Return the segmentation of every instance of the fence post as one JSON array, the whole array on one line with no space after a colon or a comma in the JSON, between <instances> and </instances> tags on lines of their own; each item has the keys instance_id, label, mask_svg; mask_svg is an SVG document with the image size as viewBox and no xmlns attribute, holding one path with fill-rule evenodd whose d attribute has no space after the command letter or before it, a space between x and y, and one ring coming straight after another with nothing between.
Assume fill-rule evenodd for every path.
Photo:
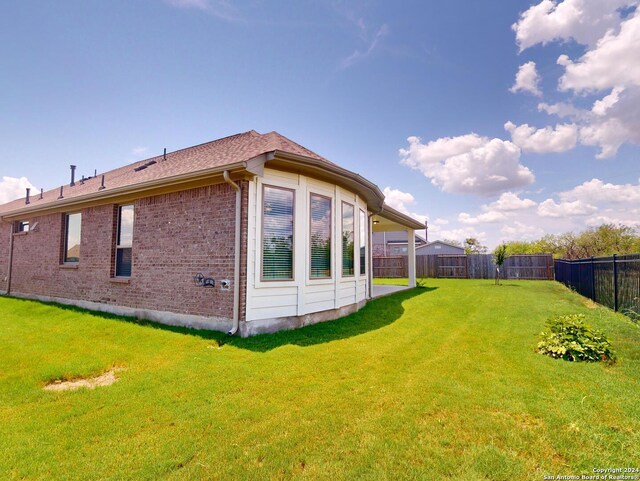
<instances>
[{"instance_id":1,"label":"fence post","mask_svg":"<svg viewBox=\"0 0 640 481\"><path fill-rule=\"evenodd\" d=\"M595 278L595 267L594 258L592 255L590 264L591 268L591 292L592 296L591 298L595 303L596 299L596 295Z\"/></svg>"},{"instance_id":2,"label":"fence post","mask_svg":"<svg viewBox=\"0 0 640 481\"><path fill-rule=\"evenodd\" d=\"M614 311L618 311L618 276L616 260L616 254L613 254L613 270L614 292Z\"/></svg>"}]
</instances>

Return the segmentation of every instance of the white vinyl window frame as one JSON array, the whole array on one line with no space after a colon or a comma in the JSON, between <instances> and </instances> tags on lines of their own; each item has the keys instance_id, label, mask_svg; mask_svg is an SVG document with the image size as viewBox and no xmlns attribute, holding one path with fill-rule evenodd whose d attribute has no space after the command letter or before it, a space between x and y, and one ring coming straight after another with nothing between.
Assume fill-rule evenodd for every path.
<instances>
[{"instance_id":1,"label":"white vinyl window frame","mask_svg":"<svg viewBox=\"0 0 640 481\"><path fill-rule=\"evenodd\" d=\"M258 269L260 282L268 284L275 283L286 283L295 282L296 272L296 189L270 183L262 183L260 189L261 192L259 213L260 217L260 234L257 240L260 245L257 246L260 252L259 263ZM269 277L265 277L264 273L265 261L265 251L264 247L265 231L265 193L267 189L281 190L292 193L291 212L291 245L290 249L291 255L291 277L279 277L275 278Z\"/></svg>"},{"instance_id":2,"label":"white vinyl window frame","mask_svg":"<svg viewBox=\"0 0 640 481\"><path fill-rule=\"evenodd\" d=\"M333 278L333 258L334 254L333 241L333 200L330 196L321 194L310 190L308 194L309 200L308 218L309 228L309 259L308 280L313 281L329 280ZM314 255L313 251L314 247L313 242L314 231L313 226L313 198L315 197L328 202L328 228L326 229L328 232L328 245L329 257L327 261L328 275L320 276L314 276L313 273L314 268L313 265Z\"/></svg>"},{"instance_id":3,"label":"white vinyl window frame","mask_svg":"<svg viewBox=\"0 0 640 481\"><path fill-rule=\"evenodd\" d=\"M132 274L133 262L132 254L133 250L133 235L135 211L134 204L124 204L117 207L117 224L115 246L114 271L114 276L118 278L130 278ZM129 209L130 207L132 216L131 223L131 228L130 239L123 239L122 231L123 209ZM119 258L125 255L128 250L129 259L128 274L126 269L120 268L121 263L118 262Z\"/></svg>"},{"instance_id":4,"label":"white vinyl window frame","mask_svg":"<svg viewBox=\"0 0 640 481\"><path fill-rule=\"evenodd\" d=\"M62 261L63 264L77 264L80 262L81 254L82 212L72 212L63 214L64 230ZM74 225L77 221L77 239L78 253L77 257L69 255L70 247L69 248L71 230L70 229L70 225L73 221ZM75 231L75 224L73 228Z\"/></svg>"}]
</instances>

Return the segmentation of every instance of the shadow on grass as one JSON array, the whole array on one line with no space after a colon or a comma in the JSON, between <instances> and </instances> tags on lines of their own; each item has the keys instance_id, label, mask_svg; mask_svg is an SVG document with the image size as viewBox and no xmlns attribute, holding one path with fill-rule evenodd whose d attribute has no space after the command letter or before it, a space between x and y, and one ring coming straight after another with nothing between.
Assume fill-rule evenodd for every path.
<instances>
[{"instance_id":1,"label":"shadow on grass","mask_svg":"<svg viewBox=\"0 0 640 481\"><path fill-rule=\"evenodd\" d=\"M227 344L238 348L259 352L266 352L285 345L309 346L326 343L337 340L346 339L385 327L391 324L401 317L404 312L403 302L416 296L425 294L436 289L436 287L419 287L403 291L370 301L359 311L350 315L331 321L323 322L293 330L279 332L272 334L263 334L248 338L227 335L218 331L200 330L177 326L173 326L145 320L98 311L94 311L71 305L8 297L19 302L33 302L46 305L50 305L60 309L116 321L129 323L175 333L194 336L217 341L219 345Z\"/></svg>"}]
</instances>

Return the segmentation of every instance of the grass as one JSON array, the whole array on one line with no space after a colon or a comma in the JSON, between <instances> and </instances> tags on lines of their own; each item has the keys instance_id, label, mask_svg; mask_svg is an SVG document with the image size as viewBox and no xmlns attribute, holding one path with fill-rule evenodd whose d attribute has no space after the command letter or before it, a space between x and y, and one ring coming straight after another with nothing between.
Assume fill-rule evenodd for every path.
<instances>
[{"instance_id":1,"label":"grass","mask_svg":"<svg viewBox=\"0 0 640 481\"><path fill-rule=\"evenodd\" d=\"M640 458L640 328L624 317L603 308L587 307L583 298L550 281L506 281L499 287L491 281L429 279L426 286L372 301L360 312L343 319L298 330L247 339L226 338L221 334L137 323L123 318L23 300L0 297L0 479L82 480L317 479L343 480L450 479L543 479L544 475L592 474L593 468L634 466ZM620 360L614 365L568 363L534 353L537 337L549 315L583 313L593 325L608 332ZM97 375L113 367L123 368L113 386L52 393L41 388L49 381Z\"/></svg>"}]
</instances>

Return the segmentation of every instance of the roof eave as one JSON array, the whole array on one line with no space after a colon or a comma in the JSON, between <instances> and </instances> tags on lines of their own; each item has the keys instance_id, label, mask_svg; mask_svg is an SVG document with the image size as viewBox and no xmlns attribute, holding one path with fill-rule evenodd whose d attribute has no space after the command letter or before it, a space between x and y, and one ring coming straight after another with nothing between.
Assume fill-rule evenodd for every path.
<instances>
[{"instance_id":1,"label":"roof eave","mask_svg":"<svg viewBox=\"0 0 640 481\"><path fill-rule=\"evenodd\" d=\"M375 213L381 212L384 204L384 195L376 185L358 174L326 161L283 151L275 150L269 164L275 168L283 168L285 170L308 174L316 178L329 180L354 190L366 200L369 210Z\"/></svg>"},{"instance_id":2,"label":"roof eave","mask_svg":"<svg viewBox=\"0 0 640 481\"><path fill-rule=\"evenodd\" d=\"M104 203L124 196L152 191L159 188L169 188L173 186L178 186L221 175L225 170L231 173L245 172L255 175L261 175L261 168L268 157L265 155L263 159L261 155L249 160L203 170L188 173L110 189L101 190L94 193L62 199L41 205L32 203L27 206L0 214L1 220L10 221L30 215L77 208L87 204Z\"/></svg>"},{"instance_id":3,"label":"roof eave","mask_svg":"<svg viewBox=\"0 0 640 481\"><path fill-rule=\"evenodd\" d=\"M426 225L409 216L400 212L386 204L383 204L382 211L378 214L382 217L414 230L424 229Z\"/></svg>"}]
</instances>

